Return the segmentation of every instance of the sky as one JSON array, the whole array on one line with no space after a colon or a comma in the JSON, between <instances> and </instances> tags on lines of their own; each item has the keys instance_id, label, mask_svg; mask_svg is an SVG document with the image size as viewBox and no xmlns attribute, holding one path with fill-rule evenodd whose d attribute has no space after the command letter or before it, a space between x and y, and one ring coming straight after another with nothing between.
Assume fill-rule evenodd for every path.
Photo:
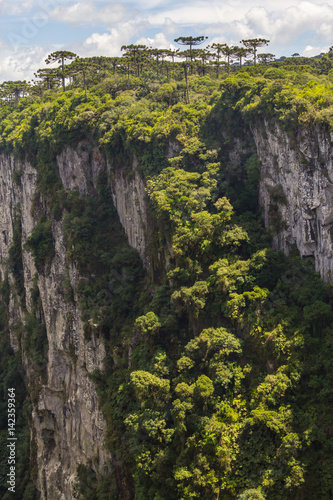
<instances>
[{"instance_id":1,"label":"sky","mask_svg":"<svg viewBox=\"0 0 333 500\"><path fill-rule=\"evenodd\" d=\"M0 0L0 81L32 79L37 69L45 67L46 56L57 49L69 50L83 57L97 55L116 56L121 54L121 46L136 43L158 48L173 48L178 46L173 40L180 36L208 36L206 44L225 43L232 45L241 45L240 40L258 37L269 39L271 43L260 51L273 53L277 58L298 53L305 56L313 56L327 51L333 44L333 0L324 1L318 0L259 0L234 0L218 1L196 0L124 0L120 3L100 0Z\"/></svg>"}]
</instances>

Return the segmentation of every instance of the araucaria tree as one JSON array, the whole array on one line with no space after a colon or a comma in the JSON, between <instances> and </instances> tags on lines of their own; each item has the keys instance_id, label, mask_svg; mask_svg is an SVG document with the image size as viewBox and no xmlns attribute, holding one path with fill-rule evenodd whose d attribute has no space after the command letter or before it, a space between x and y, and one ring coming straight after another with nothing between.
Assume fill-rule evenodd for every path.
<instances>
[{"instance_id":1,"label":"araucaria tree","mask_svg":"<svg viewBox=\"0 0 333 500\"><path fill-rule=\"evenodd\" d=\"M257 57L260 63L265 64L270 63L268 62L273 62L275 59L275 55L270 53L259 53Z\"/></svg>"},{"instance_id":2,"label":"araucaria tree","mask_svg":"<svg viewBox=\"0 0 333 500\"><path fill-rule=\"evenodd\" d=\"M222 51L226 45L225 43L223 44L217 43L213 43L210 47L213 51L213 56L215 57L216 63L217 73L217 77L219 77L219 71L221 55L224 53Z\"/></svg>"},{"instance_id":3,"label":"araucaria tree","mask_svg":"<svg viewBox=\"0 0 333 500\"><path fill-rule=\"evenodd\" d=\"M188 37L179 37L173 40L177 43L181 45L189 46L189 51L190 59L191 63L193 59L192 47L200 45L209 37L205 36L201 36L195 37L190 36ZM192 72L192 65L191 67L191 74Z\"/></svg>"},{"instance_id":4,"label":"araucaria tree","mask_svg":"<svg viewBox=\"0 0 333 500\"><path fill-rule=\"evenodd\" d=\"M7 102L14 98L15 106L18 106L19 99L29 92L31 88L30 84L25 81L7 81L2 83L1 88L1 97Z\"/></svg>"},{"instance_id":5,"label":"araucaria tree","mask_svg":"<svg viewBox=\"0 0 333 500\"><path fill-rule=\"evenodd\" d=\"M225 56L227 65L228 75L229 77L230 73L230 65L232 58L235 54L235 47L230 47L226 44L225 43L221 50L223 55Z\"/></svg>"},{"instance_id":6,"label":"araucaria tree","mask_svg":"<svg viewBox=\"0 0 333 500\"><path fill-rule=\"evenodd\" d=\"M87 78L89 73L91 74L97 67L97 65L93 63L90 59L86 58L85 59L77 58L67 67L69 71L72 75L76 75L79 74L82 76L84 89L85 93L85 99L87 102Z\"/></svg>"},{"instance_id":7,"label":"araucaria tree","mask_svg":"<svg viewBox=\"0 0 333 500\"><path fill-rule=\"evenodd\" d=\"M125 51L124 54L128 62L128 64L131 63L136 67L138 78L140 75L140 65L142 64L143 60L146 56L148 47L145 45L141 45L131 44L129 45L124 45L121 47L121 51ZM129 71L129 66L128 69Z\"/></svg>"},{"instance_id":8,"label":"araucaria tree","mask_svg":"<svg viewBox=\"0 0 333 500\"><path fill-rule=\"evenodd\" d=\"M253 38L255 39L250 39L242 40L241 43L243 43L248 50L249 48L249 52L253 54L253 61L254 65L256 65L257 59L257 51L258 47L267 46L270 40L261 38Z\"/></svg>"},{"instance_id":9,"label":"araucaria tree","mask_svg":"<svg viewBox=\"0 0 333 500\"><path fill-rule=\"evenodd\" d=\"M47 65L56 62L58 62L61 66L61 76L62 80L63 90L65 90L65 71L64 64L65 60L72 60L76 58L78 56L74 53L69 51L57 51L50 54L45 61Z\"/></svg>"},{"instance_id":10,"label":"araucaria tree","mask_svg":"<svg viewBox=\"0 0 333 500\"><path fill-rule=\"evenodd\" d=\"M245 47L241 47L235 46L234 49L234 55L236 59L238 59L240 69L242 66L242 62L244 57L246 57L249 51Z\"/></svg>"},{"instance_id":11,"label":"araucaria tree","mask_svg":"<svg viewBox=\"0 0 333 500\"><path fill-rule=\"evenodd\" d=\"M57 74L57 70L53 68L45 68L41 69L38 69L36 73L33 75L41 81L36 83L39 84L47 88L48 90L54 88L54 87L59 85L59 75Z\"/></svg>"}]
</instances>

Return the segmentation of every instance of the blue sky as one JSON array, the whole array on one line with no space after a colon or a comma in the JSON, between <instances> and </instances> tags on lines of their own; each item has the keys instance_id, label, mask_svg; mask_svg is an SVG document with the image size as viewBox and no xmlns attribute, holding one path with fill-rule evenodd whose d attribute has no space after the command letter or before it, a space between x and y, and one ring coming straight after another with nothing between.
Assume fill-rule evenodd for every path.
<instances>
[{"instance_id":1,"label":"blue sky","mask_svg":"<svg viewBox=\"0 0 333 500\"><path fill-rule=\"evenodd\" d=\"M270 45L262 51L268 51L279 57L283 55L288 56L296 52L311 56L326 51L333 43L333 0L325 2L318 0L269 0L259 3L255 0L239 0L217 1L195 0L169 1L159 0L111 2L100 0L0 0L0 81L22 79L30 80L37 69L45 66L44 61L48 54L61 48L72 51L81 56L104 55L110 56L119 55L121 45L133 43L142 43L153 47L166 48L175 46L174 37L190 35L205 35L209 37L207 43L224 42L234 45L239 45L242 39L261 36L270 40Z\"/></svg>"}]
</instances>

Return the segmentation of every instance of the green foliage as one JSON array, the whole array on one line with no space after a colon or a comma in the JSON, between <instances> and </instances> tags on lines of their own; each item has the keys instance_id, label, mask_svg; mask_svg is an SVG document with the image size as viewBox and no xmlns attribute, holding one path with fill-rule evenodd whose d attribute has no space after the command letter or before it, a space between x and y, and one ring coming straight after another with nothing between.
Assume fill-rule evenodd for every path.
<instances>
[{"instance_id":1,"label":"green foliage","mask_svg":"<svg viewBox=\"0 0 333 500\"><path fill-rule=\"evenodd\" d=\"M91 462L87 465L80 464L77 469L77 479L76 490L80 495L80 499L85 500L117 500L116 492L114 488L110 489L110 485L104 476L96 474L92 467Z\"/></svg>"},{"instance_id":2,"label":"green foliage","mask_svg":"<svg viewBox=\"0 0 333 500\"><path fill-rule=\"evenodd\" d=\"M22 234L21 211L20 206L18 206L15 212L13 226L13 241L11 246L9 249L9 255L8 262L10 269L13 274L15 282L17 292L22 301L22 305L25 306L25 297L24 276L22 256Z\"/></svg>"},{"instance_id":3,"label":"green foliage","mask_svg":"<svg viewBox=\"0 0 333 500\"><path fill-rule=\"evenodd\" d=\"M34 314L27 314L25 318L23 341L23 346L25 351L30 358L36 371L44 376L46 375L45 371L46 369L47 361L48 343L45 324L40 321Z\"/></svg>"},{"instance_id":4,"label":"green foliage","mask_svg":"<svg viewBox=\"0 0 333 500\"><path fill-rule=\"evenodd\" d=\"M33 229L31 234L26 241L25 246L32 254L35 260L36 267L40 271L45 265L50 266L55 253L52 234L51 221L45 220L43 216Z\"/></svg>"},{"instance_id":5,"label":"green foliage","mask_svg":"<svg viewBox=\"0 0 333 500\"><path fill-rule=\"evenodd\" d=\"M29 404L27 388L23 377L23 369L19 353L14 353L10 345L10 340L8 322L9 284L7 280L3 280L0 285L1 302L0 305L0 348L1 352L0 363L0 438L2 452L0 458L0 492L1 498L8 500L12 499L19 500L37 500L41 497L30 479L34 473L34 464L31 460L30 451L30 430L29 425L31 417L31 408ZM7 449L8 427L7 401L8 395L8 388L15 388L16 404L16 418L15 435L17 439L16 444L16 493L9 492L7 482L9 470Z\"/></svg>"},{"instance_id":6,"label":"green foliage","mask_svg":"<svg viewBox=\"0 0 333 500\"><path fill-rule=\"evenodd\" d=\"M202 375L198 378L198 379L195 384L194 392L194 396L195 396L200 399L206 399L212 395L214 391L214 386L212 380L207 377L208 376Z\"/></svg>"},{"instance_id":7,"label":"green foliage","mask_svg":"<svg viewBox=\"0 0 333 500\"><path fill-rule=\"evenodd\" d=\"M76 192L66 193L62 201L63 207L66 211L63 218L67 251L68 264L74 262L82 275L86 277L80 284L77 290L83 311L83 318L85 322L85 334L87 341L93 333L102 334L107 340L111 337L119 337L121 331L125 331L127 325L134 321L139 310L138 301L142 288L143 271L142 266L138 253L133 249L129 248L112 200L111 193L107 184L107 175L104 170L100 175L98 182L98 193L94 196L82 198ZM71 287L68 281L65 289L67 300L73 300ZM155 322L148 312L146 328L154 330L154 326L150 321ZM90 279L90 275L94 275L94 279ZM158 328L158 321L155 327Z\"/></svg>"},{"instance_id":8,"label":"green foliage","mask_svg":"<svg viewBox=\"0 0 333 500\"><path fill-rule=\"evenodd\" d=\"M154 400L158 400L159 397L166 400L166 397L169 392L170 388L170 384L168 380L162 379L158 377L147 372L141 371L133 371L131 374L131 382L134 388L137 397L139 401L145 402L151 398Z\"/></svg>"},{"instance_id":9,"label":"green foliage","mask_svg":"<svg viewBox=\"0 0 333 500\"><path fill-rule=\"evenodd\" d=\"M269 250L259 221L244 210L256 211L259 170L260 166L256 155L246 155L233 176L225 174L223 184L219 185L225 161L219 151L209 148L195 133L185 138L181 152L169 160L170 165L149 178L148 187L151 211L157 219L159 249L169 253L169 266L166 281L157 289L145 315L139 316L134 324L134 349L122 383L110 382L115 401L121 401L122 411L110 410L110 419L125 433L120 444L124 461L132 471L135 491L138 498L249 498L307 498L306 484L310 484L313 492L324 491L320 484L314 443L323 442L325 432L311 441L305 439L310 425L320 426L312 407L319 404L318 392L309 388L309 376L314 387L324 383L326 376L313 376L320 365L311 349L321 349L315 339L322 336L331 323L330 296L307 262L284 257ZM254 82L240 75L237 80L224 82L223 96L216 106L223 113L227 113L231 103L239 100L245 87L249 89ZM235 197L240 215L235 215L232 205L224 195L224 187ZM278 204L285 201L277 187L272 194ZM238 123L237 108L226 121ZM240 171L243 178L241 189L237 183ZM315 284L316 294L310 294L311 282ZM114 425L112 444L118 442ZM310 408L301 410L304 399ZM131 445L124 451L127 442Z\"/></svg>"},{"instance_id":10,"label":"green foliage","mask_svg":"<svg viewBox=\"0 0 333 500\"><path fill-rule=\"evenodd\" d=\"M22 169L18 170L15 170L13 173L13 179L14 183L18 186L21 186L21 178L23 174L23 173Z\"/></svg>"},{"instance_id":11,"label":"green foliage","mask_svg":"<svg viewBox=\"0 0 333 500\"><path fill-rule=\"evenodd\" d=\"M237 498L237 500L265 500L266 497L264 496L260 490L254 489L249 489L240 494Z\"/></svg>"},{"instance_id":12,"label":"green foliage","mask_svg":"<svg viewBox=\"0 0 333 500\"><path fill-rule=\"evenodd\" d=\"M152 335L158 331L161 326L159 322L158 318L155 313L151 312L149 312L144 316L142 316L136 319L135 323L135 327L136 331L142 335Z\"/></svg>"}]
</instances>

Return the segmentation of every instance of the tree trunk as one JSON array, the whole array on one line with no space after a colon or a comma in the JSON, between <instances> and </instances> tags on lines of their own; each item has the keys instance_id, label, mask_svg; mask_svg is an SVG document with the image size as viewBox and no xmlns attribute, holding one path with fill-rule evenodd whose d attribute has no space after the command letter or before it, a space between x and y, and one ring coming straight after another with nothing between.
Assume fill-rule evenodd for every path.
<instances>
[{"instance_id":1,"label":"tree trunk","mask_svg":"<svg viewBox=\"0 0 333 500\"><path fill-rule=\"evenodd\" d=\"M83 76L84 82L85 98L85 102L87 102L87 88L86 79L86 75L84 71Z\"/></svg>"},{"instance_id":2,"label":"tree trunk","mask_svg":"<svg viewBox=\"0 0 333 500\"><path fill-rule=\"evenodd\" d=\"M185 73L186 89L187 99L187 103L190 104L189 90L188 83L188 79L187 66L185 63L184 68Z\"/></svg>"},{"instance_id":3,"label":"tree trunk","mask_svg":"<svg viewBox=\"0 0 333 500\"><path fill-rule=\"evenodd\" d=\"M65 91L65 83L64 68L64 59L62 56L62 79L63 91Z\"/></svg>"}]
</instances>

